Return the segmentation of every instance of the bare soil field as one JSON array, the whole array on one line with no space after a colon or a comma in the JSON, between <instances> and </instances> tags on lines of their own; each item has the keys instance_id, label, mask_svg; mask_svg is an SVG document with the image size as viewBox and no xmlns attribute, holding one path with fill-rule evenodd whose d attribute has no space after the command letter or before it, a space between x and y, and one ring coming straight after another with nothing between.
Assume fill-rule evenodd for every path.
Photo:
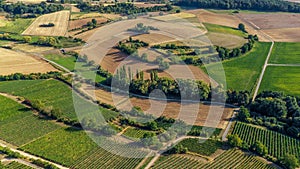
<instances>
[{"instance_id":1,"label":"bare soil field","mask_svg":"<svg viewBox=\"0 0 300 169\"><path fill-rule=\"evenodd\" d=\"M200 22L204 22L213 24L231 27L235 28L237 27L239 23L243 23L246 27L246 30L251 34L257 34L259 37L261 41L269 41L250 25L249 24L242 21L241 19L234 15L223 13L215 13L205 10L202 9L198 10L191 10L187 12L194 14L199 18Z\"/></svg>"},{"instance_id":2,"label":"bare soil field","mask_svg":"<svg viewBox=\"0 0 300 169\"><path fill-rule=\"evenodd\" d=\"M95 94L96 99L107 104L114 105L118 108L122 110L130 110L133 106L137 106L141 108L147 113L157 116L161 116L162 115L170 118L181 119L190 124L198 125L200 126L215 127L216 122L218 128L225 128L231 116L233 109L228 107L224 107L216 105L209 105L201 104L198 106L194 103L190 103L170 102L162 101L137 98L133 97L129 99L127 97L120 95L116 95L116 93L113 97L111 93L101 89L94 90L85 87L86 91L93 95ZM198 114L194 117L191 112L195 111L195 107ZM218 123L218 117L220 117L220 121ZM209 114L209 119L211 120L207 120Z\"/></svg>"},{"instance_id":3,"label":"bare soil field","mask_svg":"<svg viewBox=\"0 0 300 169\"><path fill-rule=\"evenodd\" d=\"M212 43L213 44L218 46L222 46L228 48L233 48L240 47L244 44L247 43L247 40L239 36L232 35L220 33L212 32L210 32L206 34Z\"/></svg>"},{"instance_id":4,"label":"bare soil field","mask_svg":"<svg viewBox=\"0 0 300 169\"><path fill-rule=\"evenodd\" d=\"M289 28L271 29L264 30L262 31L268 34L268 35L272 37L274 41L283 42L300 42L300 27L296 28Z\"/></svg>"},{"instance_id":5,"label":"bare soil field","mask_svg":"<svg viewBox=\"0 0 300 169\"><path fill-rule=\"evenodd\" d=\"M268 29L291 28L293 28L300 27L300 14L286 13L268 13L256 14L240 13L239 15L249 21L253 23L263 30Z\"/></svg>"},{"instance_id":6,"label":"bare soil field","mask_svg":"<svg viewBox=\"0 0 300 169\"><path fill-rule=\"evenodd\" d=\"M199 68L199 67L191 65L171 65L170 68L164 71L158 71L158 76L161 77L167 77L175 80L176 79L180 78L181 79L191 79L200 80L205 82L210 85L211 81L208 75ZM145 70L144 77L146 79L150 79L150 72L153 70L147 70L146 72ZM215 86L218 84L216 82L212 80L212 85ZM190 77L186 76L190 73L195 77Z\"/></svg>"},{"instance_id":7,"label":"bare soil field","mask_svg":"<svg viewBox=\"0 0 300 169\"><path fill-rule=\"evenodd\" d=\"M149 44L150 45L160 44L163 43L175 41L176 39L173 38L162 34L155 33L152 33L148 34L144 34L136 36L133 36L132 38L133 40L137 40L137 39L145 42Z\"/></svg>"},{"instance_id":8,"label":"bare soil field","mask_svg":"<svg viewBox=\"0 0 300 169\"><path fill-rule=\"evenodd\" d=\"M83 28L81 27L87 24L87 22L91 22L92 19L90 18L87 18L83 19L73 20L69 21L69 28L67 29L71 30L77 28ZM100 17L102 18L93 18L96 19L97 23L99 24L107 22L107 20L108 19L104 18Z\"/></svg>"},{"instance_id":9,"label":"bare soil field","mask_svg":"<svg viewBox=\"0 0 300 169\"><path fill-rule=\"evenodd\" d=\"M50 36L66 36L68 26L70 11L62 11L53 13L50 14L46 14L39 17L21 34L25 35L31 35ZM49 23L53 23L56 25L53 27L40 27L41 24L47 24Z\"/></svg>"},{"instance_id":10,"label":"bare soil field","mask_svg":"<svg viewBox=\"0 0 300 169\"><path fill-rule=\"evenodd\" d=\"M158 6L165 6L165 4L160 4L150 3L138 2L134 2L134 5L140 8L144 8Z\"/></svg>"},{"instance_id":11,"label":"bare soil field","mask_svg":"<svg viewBox=\"0 0 300 169\"><path fill-rule=\"evenodd\" d=\"M0 54L1 52L0 59L0 74L3 75L8 75L14 73L21 73L25 74L41 72L41 73L45 73L51 71L57 71L56 69L49 64L41 60L20 52L16 52L8 49L0 48Z\"/></svg>"}]
</instances>

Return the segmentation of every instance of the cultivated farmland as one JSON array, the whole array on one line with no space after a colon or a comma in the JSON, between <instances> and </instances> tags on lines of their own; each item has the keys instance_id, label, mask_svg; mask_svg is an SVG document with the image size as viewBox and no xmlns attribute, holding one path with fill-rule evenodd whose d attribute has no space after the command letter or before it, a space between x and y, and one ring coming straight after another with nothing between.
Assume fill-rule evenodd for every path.
<instances>
[{"instance_id":1,"label":"cultivated farmland","mask_svg":"<svg viewBox=\"0 0 300 169\"><path fill-rule=\"evenodd\" d=\"M282 157L286 154L290 154L295 155L299 160L300 156L300 141L291 137L284 135L274 131L264 129L240 122L237 122L232 133L232 134L236 134L244 141L251 146L255 141L259 141L263 143L268 149L268 153L272 156L278 158Z\"/></svg>"},{"instance_id":2,"label":"cultivated farmland","mask_svg":"<svg viewBox=\"0 0 300 169\"><path fill-rule=\"evenodd\" d=\"M4 20L4 24L2 20L0 22L2 22L3 25L0 27L0 31L11 33L15 33L19 34L21 33L32 23L33 19L17 19L14 21L8 21Z\"/></svg>"},{"instance_id":3,"label":"cultivated farmland","mask_svg":"<svg viewBox=\"0 0 300 169\"><path fill-rule=\"evenodd\" d=\"M285 93L286 94L296 96L300 96L300 85L299 87L300 77L299 73L300 71L300 67L296 67L278 66L268 66L264 75L259 91L280 91Z\"/></svg>"},{"instance_id":4,"label":"cultivated farmland","mask_svg":"<svg viewBox=\"0 0 300 169\"><path fill-rule=\"evenodd\" d=\"M69 22L69 27L68 29L70 30L75 29L79 29L86 25L87 25L88 22L91 22L91 19L89 18L85 18L87 19L83 19L73 20ZM104 23L108 21L106 18L102 18L102 17L100 18L93 18L97 21L97 25L98 24Z\"/></svg>"},{"instance_id":5,"label":"cultivated farmland","mask_svg":"<svg viewBox=\"0 0 300 169\"><path fill-rule=\"evenodd\" d=\"M269 63L282 64L300 64L300 51L297 49L300 49L300 43L290 43L276 42L273 49L270 59Z\"/></svg>"},{"instance_id":6,"label":"cultivated farmland","mask_svg":"<svg viewBox=\"0 0 300 169\"><path fill-rule=\"evenodd\" d=\"M46 14L39 17L21 34L25 35L30 35L49 36L66 36L68 26L70 11L62 11L53 13L49 14ZM47 23L52 23L55 25L52 27L40 27L40 25L45 24L49 24Z\"/></svg>"},{"instance_id":7,"label":"cultivated farmland","mask_svg":"<svg viewBox=\"0 0 300 169\"><path fill-rule=\"evenodd\" d=\"M17 52L10 50L2 48L0 48L0 54L1 52L0 59L0 74L3 75L8 75L14 73L22 73L27 74L32 73L36 73L40 72L41 73L45 73L51 71L56 71L56 69L49 64L45 62L40 59L37 59L31 56L21 52Z\"/></svg>"},{"instance_id":8,"label":"cultivated farmland","mask_svg":"<svg viewBox=\"0 0 300 169\"><path fill-rule=\"evenodd\" d=\"M275 167L269 164L268 164L257 157L253 155L245 153L239 150L233 149L226 151L217 157L217 158L210 162L204 162L197 159L198 158L182 155L174 155L164 156L160 157L153 167L153 169L182 168L199 168L203 169L210 168L234 168L261 169L275 169Z\"/></svg>"},{"instance_id":9,"label":"cultivated farmland","mask_svg":"<svg viewBox=\"0 0 300 169\"><path fill-rule=\"evenodd\" d=\"M33 168L20 163L14 161L12 162L8 163L10 164L5 165L5 169L33 169Z\"/></svg>"}]
</instances>

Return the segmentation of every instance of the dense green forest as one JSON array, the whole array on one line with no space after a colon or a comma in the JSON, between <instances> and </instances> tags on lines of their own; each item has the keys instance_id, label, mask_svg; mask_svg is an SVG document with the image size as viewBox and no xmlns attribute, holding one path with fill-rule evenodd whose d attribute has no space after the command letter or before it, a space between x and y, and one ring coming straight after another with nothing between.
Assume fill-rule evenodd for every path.
<instances>
[{"instance_id":1,"label":"dense green forest","mask_svg":"<svg viewBox=\"0 0 300 169\"><path fill-rule=\"evenodd\" d=\"M174 2L176 5L203 8L225 9L236 9L247 10L268 11L272 11L293 12L300 12L300 5L296 3L289 2L281 0L225 0L227 1L221 0L216 0L212 1L208 0L178 0Z\"/></svg>"},{"instance_id":2,"label":"dense green forest","mask_svg":"<svg viewBox=\"0 0 300 169\"><path fill-rule=\"evenodd\" d=\"M0 12L4 12L2 11L15 15L21 15L26 13L35 14L45 14L54 12L59 11L64 9L63 6L56 4L47 4L46 2L42 2L39 4L26 4L18 2L19 3L12 3L10 4L6 3L2 0L0 0Z\"/></svg>"}]
</instances>

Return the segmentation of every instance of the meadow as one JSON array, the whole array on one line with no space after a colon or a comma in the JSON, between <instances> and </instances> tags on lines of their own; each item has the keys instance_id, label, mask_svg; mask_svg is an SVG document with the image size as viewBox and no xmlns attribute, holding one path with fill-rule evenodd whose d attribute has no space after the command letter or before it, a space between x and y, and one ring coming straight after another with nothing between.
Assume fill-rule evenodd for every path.
<instances>
[{"instance_id":1,"label":"meadow","mask_svg":"<svg viewBox=\"0 0 300 169\"><path fill-rule=\"evenodd\" d=\"M154 169L180 168L199 168L203 169L222 168L233 168L262 169L274 169L276 168L272 166L259 159L255 156L250 154L247 154L239 150L233 149L231 149L224 152L213 160L214 161L207 162L201 161L189 156L181 155L175 155L161 156L156 162L153 168Z\"/></svg>"},{"instance_id":2,"label":"meadow","mask_svg":"<svg viewBox=\"0 0 300 169\"><path fill-rule=\"evenodd\" d=\"M237 122L234 127L232 134L236 134L244 141L249 145L252 145L255 141L259 141L263 143L268 149L268 153L272 156L278 158L282 157L286 154L290 154L295 155L299 160L300 158L300 141L296 139L282 134L277 132L260 128L255 126L240 122Z\"/></svg>"},{"instance_id":3,"label":"meadow","mask_svg":"<svg viewBox=\"0 0 300 169\"><path fill-rule=\"evenodd\" d=\"M214 32L228 34L234 35L242 37L247 37L247 34L241 31L236 28L234 28L226 26L219 25L208 23L203 23L203 24L209 32Z\"/></svg>"},{"instance_id":4,"label":"meadow","mask_svg":"<svg viewBox=\"0 0 300 169\"><path fill-rule=\"evenodd\" d=\"M269 63L282 64L300 64L300 50L299 52L300 47L300 43L292 43L276 42L274 45L274 46L270 59Z\"/></svg>"},{"instance_id":5,"label":"meadow","mask_svg":"<svg viewBox=\"0 0 300 169\"><path fill-rule=\"evenodd\" d=\"M283 92L288 95L299 96L300 96L300 85L299 87L300 77L299 73L300 71L300 67L286 67L272 66L268 66L265 73L260 87L259 92L264 91L270 91L268 90L274 91L278 91Z\"/></svg>"},{"instance_id":6,"label":"meadow","mask_svg":"<svg viewBox=\"0 0 300 169\"><path fill-rule=\"evenodd\" d=\"M0 32L4 32L20 34L33 22L33 19L17 19L13 21L8 21L4 24L6 25L2 27L0 27Z\"/></svg>"},{"instance_id":7,"label":"meadow","mask_svg":"<svg viewBox=\"0 0 300 169\"><path fill-rule=\"evenodd\" d=\"M227 88L235 90L247 90L252 92L255 87L256 82L260 74L263 65L268 53L271 44L269 43L257 42L252 50L246 54L242 56L228 60L222 62L223 67L219 64L214 63L207 65L206 69L209 69L211 72L210 76L219 83L225 84L225 79L222 78L223 69L225 72ZM205 69L204 65L201 69Z\"/></svg>"}]
</instances>

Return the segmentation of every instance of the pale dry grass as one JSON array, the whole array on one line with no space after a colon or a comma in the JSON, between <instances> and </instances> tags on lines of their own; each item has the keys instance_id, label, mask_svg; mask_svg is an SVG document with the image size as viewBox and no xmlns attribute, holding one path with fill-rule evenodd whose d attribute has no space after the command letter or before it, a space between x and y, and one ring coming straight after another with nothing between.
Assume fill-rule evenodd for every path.
<instances>
[{"instance_id":1,"label":"pale dry grass","mask_svg":"<svg viewBox=\"0 0 300 169\"><path fill-rule=\"evenodd\" d=\"M39 17L21 34L25 35L29 35L48 36L65 36L67 32L69 19L70 11L61 11L59 12L52 13L50 14L46 14ZM53 27L40 27L41 24L47 24L49 23L53 23L56 25Z\"/></svg>"},{"instance_id":2,"label":"pale dry grass","mask_svg":"<svg viewBox=\"0 0 300 169\"><path fill-rule=\"evenodd\" d=\"M149 34L144 34L136 36L133 36L132 39L137 40L137 39L145 42L149 44L150 45L160 44L163 43L175 41L176 39L173 38L166 35L155 33L151 33Z\"/></svg>"},{"instance_id":3,"label":"pale dry grass","mask_svg":"<svg viewBox=\"0 0 300 169\"><path fill-rule=\"evenodd\" d=\"M1 52L0 59L0 74L3 75L8 75L14 73L21 73L25 74L34 73L40 72L43 73L51 71L57 71L56 69L49 64L41 60L34 58L33 57L23 53L10 50L2 48L0 48L0 54Z\"/></svg>"},{"instance_id":4,"label":"pale dry grass","mask_svg":"<svg viewBox=\"0 0 300 169\"><path fill-rule=\"evenodd\" d=\"M228 48L233 48L240 47L244 44L248 42L247 41L245 38L238 36L227 34L211 32L210 32L205 35L208 37L208 38L212 43L213 44L217 46L220 46Z\"/></svg>"},{"instance_id":5,"label":"pale dry grass","mask_svg":"<svg viewBox=\"0 0 300 169\"><path fill-rule=\"evenodd\" d=\"M14 43L13 49L16 50L24 51L32 53L39 53L47 51L54 49L55 48L51 47L35 46L26 44L23 44L19 43L21 44L16 43L15 45Z\"/></svg>"},{"instance_id":6,"label":"pale dry grass","mask_svg":"<svg viewBox=\"0 0 300 169\"><path fill-rule=\"evenodd\" d=\"M108 19L114 20L120 18L121 16L117 14L104 14L93 12L89 13L85 13L85 14L80 13L76 13L71 15L71 20L84 19L89 18L93 18L102 17Z\"/></svg>"},{"instance_id":7,"label":"pale dry grass","mask_svg":"<svg viewBox=\"0 0 300 169\"><path fill-rule=\"evenodd\" d=\"M170 21L179 19L183 19L192 18L196 16L195 14L182 12L180 13L172 14L160 16L152 17L155 19L162 21Z\"/></svg>"}]
</instances>

